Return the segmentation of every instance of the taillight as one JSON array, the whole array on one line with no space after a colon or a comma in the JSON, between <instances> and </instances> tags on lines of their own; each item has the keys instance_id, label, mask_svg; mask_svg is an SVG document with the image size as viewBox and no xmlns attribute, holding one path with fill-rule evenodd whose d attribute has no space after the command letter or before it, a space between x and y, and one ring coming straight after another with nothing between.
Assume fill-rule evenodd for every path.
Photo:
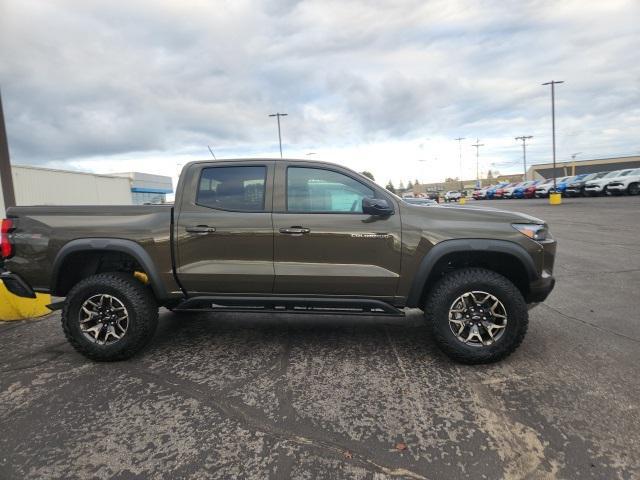
<instances>
[{"instance_id":1,"label":"taillight","mask_svg":"<svg viewBox=\"0 0 640 480\"><path fill-rule=\"evenodd\" d=\"M3 219L1 223L0 232L0 256L3 258L8 258L12 256L13 252L13 246L9 240L9 232L13 230L13 221L8 219Z\"/></svg>"}]
</instances>

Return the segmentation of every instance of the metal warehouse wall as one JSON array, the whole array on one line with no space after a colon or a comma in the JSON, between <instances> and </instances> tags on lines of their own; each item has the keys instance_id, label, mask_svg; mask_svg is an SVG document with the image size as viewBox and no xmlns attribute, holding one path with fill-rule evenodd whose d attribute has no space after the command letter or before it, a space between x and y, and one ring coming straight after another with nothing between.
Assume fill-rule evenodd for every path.
<instances>
[{"instance_id":1,"label":"metal warehouse wall","mask_svg":"<svg viewBox=\"0 0 640 480\"><path fill-rule=\"evenodd\" d=\"M132 204L130 180L126 178L41 168L35 167L13 165L12 170L17 204L22 206L31 205L128 205Z\"/></svg>"}]
</instances>

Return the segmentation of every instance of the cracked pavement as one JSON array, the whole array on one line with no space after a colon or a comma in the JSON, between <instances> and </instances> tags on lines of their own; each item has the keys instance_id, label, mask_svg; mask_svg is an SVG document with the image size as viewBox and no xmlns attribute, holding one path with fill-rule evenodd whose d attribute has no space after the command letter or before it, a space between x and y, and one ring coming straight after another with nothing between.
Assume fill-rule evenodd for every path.
<instances>
[{"instance_id":1,"label":"cracked pavement","mask_svg":"<svg viewBox=\"0 0 640 480\"><path fill-rule=\"evenodd\" d=\"M559 243L556 267L557 287L545 303L532 310L529 331L522 346L509 359L490 366L463 366L452 363L438 351L419 310L410 310L405 318L334 316L247 313L175 314L163 310L158 332L147 350L130 361L110 364L94 363L78 355L64 340L57 312L39 320L0 323L0 479L82 478L269 478L422 479L459 478L640 478L640 330L637 303L640 286L640 197L622 198L565 199L561 207L550 207L546 200L478 202L474 205L518 210L546 219ZM407 445L406 451L393 448L399 441Z\"/></svg>"}]
</instances>

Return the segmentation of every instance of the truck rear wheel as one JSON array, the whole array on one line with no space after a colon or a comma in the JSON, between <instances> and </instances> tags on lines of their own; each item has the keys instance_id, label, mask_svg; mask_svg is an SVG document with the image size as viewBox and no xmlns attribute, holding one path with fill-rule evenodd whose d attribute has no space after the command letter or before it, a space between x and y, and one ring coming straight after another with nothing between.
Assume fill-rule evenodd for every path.
<instances>
[{"instance_id":1,"label":"truck rear wheel","mask_svg":"<svg viewBox=\"0 0 640 480\"><path fill-rule=\"evenodd\" d=\"M67 339L76 350L88 358L98 361L115 361L130 358L143 348L151 339L156 329L158 321L158 307L150 289L130 275L123 273L103 273L86 278L73 287L66 298L61 318L63 330Z\"/></svg>"},{"instance_id":2,"label":"truck rear wheel","mask_svg":"<svg viewBox=\"0 0 640 480\"><path fill-rule=\"evenodd\" d=\"M437 283L428 297L425 307L425 315L432 323L435 340L442 351L451 358L462 363L471 364L491 363L503 359L512 353L522 342L528 326L528 312L526 303L521 293L513 283L503 276L495 272L479 268L467 268L448 274Z\"/></svg>"}]
</instances>

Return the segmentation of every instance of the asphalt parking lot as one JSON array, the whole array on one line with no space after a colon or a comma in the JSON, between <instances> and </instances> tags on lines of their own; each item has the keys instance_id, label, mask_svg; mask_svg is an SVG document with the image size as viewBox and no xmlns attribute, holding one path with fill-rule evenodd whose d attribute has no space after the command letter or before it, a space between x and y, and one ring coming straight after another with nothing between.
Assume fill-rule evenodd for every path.
<instances>
[{"instance_id":1,"label":"asphalt parking lot","mask_svg":"<svg viewBox=\"0 0 640 480\"><path fill-rule=\"evenodd\" d=\"M544 200L475 201L474 205L517 210L546 219L559 243L556 267L557 285L549 300L531 311L530 329L521 348L507 360L494 365L469 367L453 364L438 351L419 311L410 311L406 318L233 314L180 316L164 311L158 333L147 351L132 360L113 364L97 364L84 359L65 342L56 313L39 320L0 323L0 479L45 478L350 478L430 478L638 478L640 474L640 215L640 197L565 199L562 206L552 207Z\"/></svg>"}]
</instances>

